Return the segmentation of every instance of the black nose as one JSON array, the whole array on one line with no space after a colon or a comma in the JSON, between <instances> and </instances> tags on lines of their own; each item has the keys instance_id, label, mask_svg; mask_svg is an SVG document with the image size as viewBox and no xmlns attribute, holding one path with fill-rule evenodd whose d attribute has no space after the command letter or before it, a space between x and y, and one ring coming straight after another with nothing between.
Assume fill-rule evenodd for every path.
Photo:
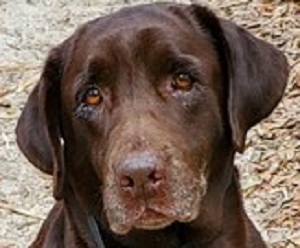
<instances>
[{"instance_id":1,"label":"black nose","mask_svg":"<svg viewBox=\"0 0 300 248\"><path fill-rule=\"evenodd\" d=\"M137 193L144 190L154 189L158 187L164 179L164 175L160 169L159 171L159 160L156 156L149 152L145 152L141 153L137 153L131 154L120 164L118 169L119 181L120 188L123 190L130 191L135 194L139 194Z\"/></svg>"}]
</instances>

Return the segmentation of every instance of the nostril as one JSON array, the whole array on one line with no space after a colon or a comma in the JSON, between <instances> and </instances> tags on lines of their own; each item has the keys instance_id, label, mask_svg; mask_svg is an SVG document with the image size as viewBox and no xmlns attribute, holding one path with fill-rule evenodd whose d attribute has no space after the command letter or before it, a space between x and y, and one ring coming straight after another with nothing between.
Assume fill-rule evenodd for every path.
<instances>
[{"instance_id":1,"label":"nostril","mask_svg":"<svg viewBox=\"0 0 300 248\"><path fill-rule=\"evenodd\" d=\"M131 177L127 176L122 176L120 179L120 186L123 188L133 188L134 186L134 181Z\"/></svg>"},{"instance_id":2,"label":"nostril","mask_svg":"<svg viewBox=\"0 0 300 248\"><path fill-rule=\"evenodd\" d=\"M148 177L151 182L151 183L156 184L162 180L163 179L163 175L158 171L153 171Z\"/></svg>"},{"instance_id":3,"label":"nostril","mask_svg":"<svg viewBox=\"0 0 300 248\"><path fill-rule=\"evenodd\" d=\"M152 187L158 189L162 184L161 182L165 180L165 173L164 169L159 166L161 162L160 158L149 152L144 152L140 153L139 152L130 154L121 161L120 163L116 164L116 170L118 181L118 187L123 191L130 192L136 195L140 194L146 188Z\"/></svg>"}]
</instances>

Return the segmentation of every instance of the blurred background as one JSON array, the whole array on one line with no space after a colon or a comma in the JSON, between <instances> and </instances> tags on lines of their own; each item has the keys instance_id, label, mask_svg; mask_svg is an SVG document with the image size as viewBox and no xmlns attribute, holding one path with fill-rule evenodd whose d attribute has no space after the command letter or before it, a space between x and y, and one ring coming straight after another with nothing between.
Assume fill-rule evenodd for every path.
<instances>
[{"instance_id":1,"label":"blurred background","mask_svg":"<svg viewBox=\"0 0 300 248\"><path fill-rule=\"evenodd\" d=\"M110 0L0 0L0 248L17 247L27 247L34 238L44 218L53 204L51 178L44 175L28 163L16 146L14 128L29 93L37 81L44 61L50 48L56 45L73 33L77 26L89 20L112 12L122 7L159 1ZM238 155L236 163L241 173L242 187L247 211L268 244L274 248L300 248L300 242L300 1L260 0L208 0L206 1L168 1L182 3L197 3L210 6L218 15L230 19L243 26L256 35L272 43L284 52L288 58L291 68L289 83L283 100L270 117L251 130L248 135L247 148L243 155Z\"/></svg>"}]
</instances>

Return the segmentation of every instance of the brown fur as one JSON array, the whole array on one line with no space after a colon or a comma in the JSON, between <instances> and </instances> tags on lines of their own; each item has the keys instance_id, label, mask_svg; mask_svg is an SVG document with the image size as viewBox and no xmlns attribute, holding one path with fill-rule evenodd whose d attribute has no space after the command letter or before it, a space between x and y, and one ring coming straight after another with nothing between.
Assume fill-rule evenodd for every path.
<instances>
[{"instance_id":1,"label":"brown fur","mask_svg":"<svg viewBox=\"0 0 300 248\"><path fill-rule=\"evenodd\" d=\"M52 50L46 62L40 81L30 95L17 127L18 144L31 163L46 173L53 175L54 196L58 201L49 215L32 247L100 247L96 240L101 234L105 247L154 248L202 247L207 248L262 248L266 247L258 233L248 218L243 207L238 180L233 164L234 153L243 150L246 134L251 127L270 114L282 96L288 74L286 59L277 49L229 21L219 19L206 8L197 5L153 4L124 9L116 13L92 21L82 26L68 39ZM82 100L87 89L92 84L100 89L102 102L95 106L86 105ZM189 90L174 89L173 82L179 73L189 75L194 83Z\"/></svg>"}]
</instances>

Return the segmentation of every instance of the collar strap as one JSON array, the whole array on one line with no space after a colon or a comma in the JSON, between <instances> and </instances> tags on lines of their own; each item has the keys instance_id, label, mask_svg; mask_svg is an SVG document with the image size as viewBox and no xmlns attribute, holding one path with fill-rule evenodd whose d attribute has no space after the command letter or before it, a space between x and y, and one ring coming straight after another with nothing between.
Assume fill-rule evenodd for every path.
<instances>
[{"instance_id":1,"label":"collar strap","mask_svg":"<svg viewBox=\"0 0 300 248\"><path fill-rule=\"evenodd\" d=\"M89 229L90 232L93 238L97 248L105 248L105 246L103 242L103 240L100 233L97 223L95 219L92 215L87 214L87 221Z\"/></svg>"}]
</instances>

